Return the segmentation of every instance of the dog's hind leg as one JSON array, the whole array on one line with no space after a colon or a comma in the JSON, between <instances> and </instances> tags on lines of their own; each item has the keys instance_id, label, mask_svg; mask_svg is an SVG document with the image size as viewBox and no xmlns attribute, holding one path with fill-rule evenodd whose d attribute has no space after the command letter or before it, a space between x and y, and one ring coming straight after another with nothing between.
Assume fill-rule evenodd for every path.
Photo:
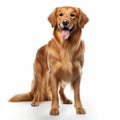
<instances>
[{"instance_id":1,"label":"dog's hind leg","mask_svg":"<svg viewBox=\"0 0 120 120\"><path fill-rule=\"evenodd\" d=\"M34 106L39 106L40 102L44 100L45 99L44 96L42 88L42 85L43 83L41 79L41 75L39 74L37 74L37 77L35 77L33 85L33 91L32 89L33 93L33 100L31 105Z\"/></svg>"},{"instance_id":2,"label":"dog's hind leg","mask_svg":"<svg viewBox=\"0 0 120 120\"><path fill-rule=\"evenodd\" d=\"M64 93L64 89L61 85L60 88L59 92L61 100L63 103L64 104L72 104L72 101L67 98Z\"/></svg>"}]
</instances>

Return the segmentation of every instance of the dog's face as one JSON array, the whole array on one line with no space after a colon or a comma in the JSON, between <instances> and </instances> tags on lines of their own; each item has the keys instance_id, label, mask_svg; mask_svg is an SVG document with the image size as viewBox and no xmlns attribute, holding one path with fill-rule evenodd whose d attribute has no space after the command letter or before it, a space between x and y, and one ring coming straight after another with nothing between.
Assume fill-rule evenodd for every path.
<instances>
[{"instance_id":1,"label":"dog's face","mask_svg":"<svg viewBox=\"0 0 120 120\"><path fill-rule=\"evenodd\" d=\"M61 31L63 39L68 39L71 33L77 29L80 28L80 29L84 27L84 26L88 21L88 17L79 9L81 8L69 7L58 7L49 15L48 19L52 26L52 27L56 27Z\"/></svg>"}]
</instances>

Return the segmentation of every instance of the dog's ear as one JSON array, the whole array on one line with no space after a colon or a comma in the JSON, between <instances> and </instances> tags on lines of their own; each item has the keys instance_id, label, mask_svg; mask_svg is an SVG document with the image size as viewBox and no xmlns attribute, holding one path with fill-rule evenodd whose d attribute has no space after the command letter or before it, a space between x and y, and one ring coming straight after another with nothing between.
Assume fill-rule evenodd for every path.
<instances>
[{"instance_id":1,"label":"dog's ear","mask_svg":"<svg viewBox=\"0 0 120 120\"><path fill-rule=\"evenodd\" d=\"M85 24L89 21L89 19L85 13L83 12L82 11L80 8L78 8L79 16L78 26L81 28L84 28Z\"/></svg>"},{"instance_id":2,"label":"dog's ear","mask_svg":"<svg viewBox=\"0 0 120 120\"><path fill-rule=\"evenodd\" d=\"M56 17L57 9L59 8L55 8L55 10L48 16L48 20L51 24L52 27L55 27L56 25Z\"/></svg>"}]
</instances>

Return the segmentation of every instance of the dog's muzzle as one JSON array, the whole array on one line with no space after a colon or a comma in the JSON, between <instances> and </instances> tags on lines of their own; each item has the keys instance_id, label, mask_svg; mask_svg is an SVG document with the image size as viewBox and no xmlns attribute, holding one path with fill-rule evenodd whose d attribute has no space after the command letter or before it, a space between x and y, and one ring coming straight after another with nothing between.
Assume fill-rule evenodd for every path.
<instances>
[{"instance_id":1,"label":"dog's muzzle","mask_svg":"<svg viewBox=\"0 0 120 120\"><path fill-rule=\"evenodd\" d=\"M69 20L65 19L61 22L61 26L60 24L62 31L62 37L65 41L66 40L68 39L73 28L73 25L71 25Z\"/></svg>"}]
</instances>

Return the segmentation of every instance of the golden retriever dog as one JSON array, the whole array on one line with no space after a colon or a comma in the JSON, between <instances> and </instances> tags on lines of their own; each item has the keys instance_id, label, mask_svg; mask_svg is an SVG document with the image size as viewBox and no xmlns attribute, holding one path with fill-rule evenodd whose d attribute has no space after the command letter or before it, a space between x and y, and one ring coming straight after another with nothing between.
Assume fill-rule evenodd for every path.
<instances>
[{"instance_id":1,"label":"golden retriever dog","mask_svg":"<svg viewBox=\"0 0 120 120\"><path fill-rule=\"evenodd\" d=\"M52 101L50 113L52 115L58 115L59 113L59 94L61 100L63 104L72 104L72 101L67 98L64 93L64 90L66 83L70 83L73 89L74 93L74 105L76 109L76 113L79 114L85 114L85 111L81 103L80 96L80 84L82 72L82 69L84 61L84 55L85 47L84 43L81 39L81 36L82 30L85 25L88 21L88 17L84 14L80 8L78 8L69 6L65 6L63 7L58 7L49 15L48 20L54 29L53 33L54 37L45 45L38 50L36 56L34 64L34 78L32 82L32 86L30 92L24 94L20 94L16 95L9 100L11 102L28 101L32 101L32 106L37 106L43 101Z\"/></svg>"}]
</instances>

